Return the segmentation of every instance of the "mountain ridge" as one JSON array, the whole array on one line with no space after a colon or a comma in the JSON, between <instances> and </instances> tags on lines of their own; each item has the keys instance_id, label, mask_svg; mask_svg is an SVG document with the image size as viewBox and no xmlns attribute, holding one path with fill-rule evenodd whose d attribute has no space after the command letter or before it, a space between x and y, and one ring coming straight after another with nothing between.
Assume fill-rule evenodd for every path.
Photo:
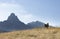
<instances>
[{"instance_id":1,"label":"mountain ridge","mask_svg":"<svg viewBox=\"0 0 60 39\"><path fill-rule=\"evenodd\" d=\"M24 30L24 29L31 29L36 27L38 27L37 25L36 26L31 26L31 25L29 26L29 24L26 24L22 22L18 18L14 13L11 13L11 15L8 18L8 19L2 22L0 22L0 30L5 30L5 31L13 31L13 30ZM40 28L40 25L44 24L42 22L36 21L37 22L36 24L38 24ZM32 24L36 25L33 22ZM38 24L38 23L40 23ZM39 24L40 24L40 25Z\"/></svg>"},{"instance_id":2,"label":"mountain ridge","mask_svg":"<svg viewBox=\"0 0 60 39\"><path fill-rule=\"evenodd\" d=\"M45 23L37 21L32 22L34 21L31 22L26 25L36 28L34 27L44 27Z\"/></svg>"}]
</instances>

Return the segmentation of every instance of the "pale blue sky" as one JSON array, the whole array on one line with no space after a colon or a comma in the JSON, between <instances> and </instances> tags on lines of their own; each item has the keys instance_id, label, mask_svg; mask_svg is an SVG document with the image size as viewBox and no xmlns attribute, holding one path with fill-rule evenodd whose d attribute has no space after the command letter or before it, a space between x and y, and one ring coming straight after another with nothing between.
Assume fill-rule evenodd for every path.
<instances>
[{"instance_id":1,"label":"pale blue sky","mask_svg":"<svg viewBox=\"0 0 60 39\"><path fill-rule=\"evenodd\" d=\"M13 12L17 15L20 20L21 21L25 23L31 22L32 21L36 21L37 20L45 23L49 22L51 26L52 25L56 25L59 26L60 24L60 0L0 0L0 21L6 20L11 13Z\"/></svg>"}]
</instances>

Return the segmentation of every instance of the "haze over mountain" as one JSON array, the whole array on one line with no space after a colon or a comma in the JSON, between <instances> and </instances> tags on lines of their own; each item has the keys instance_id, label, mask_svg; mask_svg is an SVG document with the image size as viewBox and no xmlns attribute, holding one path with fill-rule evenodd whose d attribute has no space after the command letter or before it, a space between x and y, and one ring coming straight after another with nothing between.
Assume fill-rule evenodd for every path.
<instances>
[{"instance_id":1,"label":"haze over mountain","mask_svg":"<svg viewBox=\"0 0 60 39\"><path fill-rule=\"evenodd\" d=\"M11 14L8 18L8 19L2 22L0 22L0 30L7 31L20 30L29 29L37 27L43 27L44 25L44 23L38 21L29 23L27 24L25 24L19 20L17 16L13 13L11 13Z\"/></svg>"}]
</instances>

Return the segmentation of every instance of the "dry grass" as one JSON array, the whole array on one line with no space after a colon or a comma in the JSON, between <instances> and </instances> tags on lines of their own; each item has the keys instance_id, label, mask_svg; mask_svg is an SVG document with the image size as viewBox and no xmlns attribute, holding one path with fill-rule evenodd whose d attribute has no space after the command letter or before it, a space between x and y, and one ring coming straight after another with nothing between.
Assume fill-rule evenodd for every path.
<instances>
[{"instance_id":1,"label":"dry grass","mask_svg":"<svg viewBox=\"0 0 60 39\"><path fill-rule=\"evenodd\" d=\"M60 28L47 28L49 29L43 28L35 28L37 29L26 30L16 31L4 33L0 33L0 39L60 39Z\"/></svg>"}]
</instances>

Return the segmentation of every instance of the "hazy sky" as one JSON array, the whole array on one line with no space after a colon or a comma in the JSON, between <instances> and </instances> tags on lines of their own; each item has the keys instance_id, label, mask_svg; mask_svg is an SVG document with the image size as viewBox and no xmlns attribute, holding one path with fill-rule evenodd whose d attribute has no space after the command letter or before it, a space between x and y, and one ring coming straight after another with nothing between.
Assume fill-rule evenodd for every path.
<instances>
[{"instance_id":1,"label":"hazy sky","mask_svg":"<svg viewBox=\"0 0 60 39\"><path fill-rule=\"evenodd\" d=\"M37 21L37 20L45 23L49 22L51 26L52 25L58 25L59 27L60 23L60 0L0 0L0 21L3 21L7 19L9 15L13 12L18 16L19 20L25 23L27 23L33 21Z\"/></svg>"}]
</instances>

